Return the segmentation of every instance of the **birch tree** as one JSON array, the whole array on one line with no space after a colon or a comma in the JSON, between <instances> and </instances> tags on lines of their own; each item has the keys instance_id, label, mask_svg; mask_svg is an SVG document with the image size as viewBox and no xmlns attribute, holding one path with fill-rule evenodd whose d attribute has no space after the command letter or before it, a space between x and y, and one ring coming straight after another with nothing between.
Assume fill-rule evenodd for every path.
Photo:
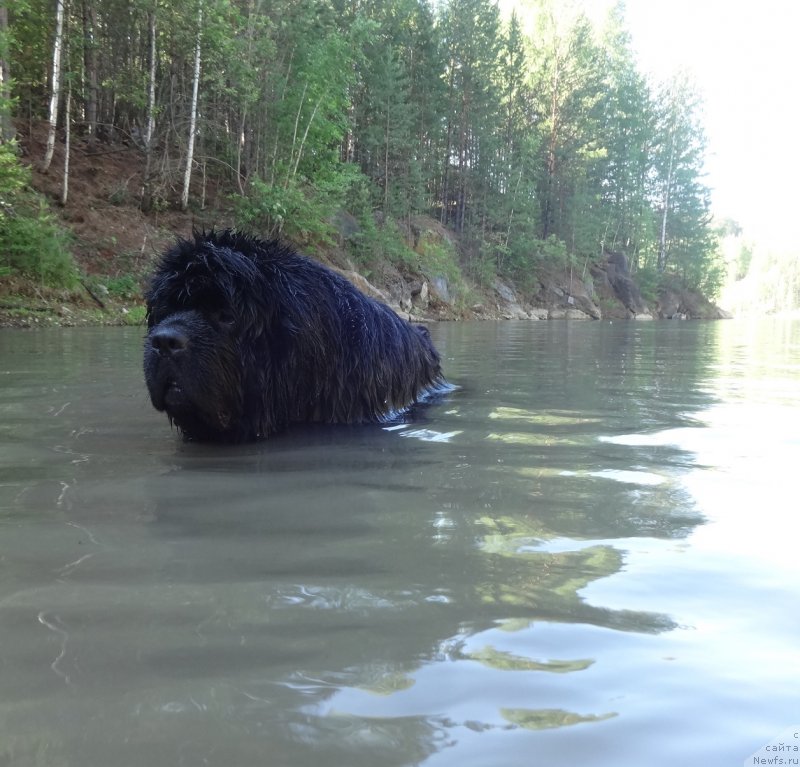
<instances>
[{"instance_id":1,"label":"birch tree","mask_svg":"<svg viewBox=\"0 0 800 767\"><path fill-rule=\"evenodd\" d=\"M197 113L201 64L201 52L203 9L202 3L198 5L197 30L195 49L192 97L190 111L190 121L188 141L186 163L180 209L185 212L188 207L189 190L190 186L194 151L195 137L197 125Z\"/></svg>"},{"instance_id":2,"label":"birch tree","mask_svg":"<svg viewBox=\"0 0 800 767\"><path fill-rule=\"evenodd\" d=\"M66 206L68 200L71 133L72 82L72 78L68 76L64 113L65 134L64 157L62 188L60 202L62 206ZM69 61L68 39L65 38L65 58Z\"/></svg>"},{"instance_id":3,"label":"birch tree","mask_svg":"<svg viewBox=\"0 0 800 767\"><path fill-rule=\"evenodd\" d=\"M140 205L143 212L149 212L152 206L152 168L153 146L155 127L156 68L156 27L155 8L148 15L149 51L149 75L147 105L146 125L144 134L145 164L142 194Z\"/></svg>"},{"instance_id":4,"label":"birch tree","mask_svg":"<svg viewBox=\"0 0 800 767\"><path fill-rule=\"evenodd\" d=\"M65 10L65 0L56 0L56 21L55 36L53 46L53 52L51 76L51 93L50 97L48 121L49 126L45 154L41 169L45 172L49 169L54 153L56 129L57 125L61 83L61 64L63 41L63 30Z\"/></svg>"},{"instance_id":5,"label":"birch tree","mask_svg":"<svg viewBox=\"0 0 800 767\"><path fill-rule=\"evenodd\" d=\"M87 126L87 135L89 146L93 149L97 139L98 103L98 45L96 37L97 17L94 0L83 0L82 14L84 41L84 70L85 74L84 91L84 102L85 118Z\"/></svg>"}]
</instances>

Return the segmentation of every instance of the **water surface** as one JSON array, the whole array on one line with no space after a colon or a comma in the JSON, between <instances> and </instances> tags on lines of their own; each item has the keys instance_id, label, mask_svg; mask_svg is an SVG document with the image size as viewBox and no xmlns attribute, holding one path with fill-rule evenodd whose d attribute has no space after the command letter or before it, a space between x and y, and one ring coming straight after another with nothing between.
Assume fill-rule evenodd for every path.
<instances>
[{"instance_id":1,"label":"water surface","mask_svg":"<svg viewBox=\"0 0 800 767\"><path fill-rule=\"evenodd\" d=\"M800 623L796 477L800 463L800 324L774 320L754 323L464 323L432 326L448 376L462 388L418 415L416 422L383 427L300 428L264 443L231 448L183 443L149 404L140 373L141 329L0 331L0 764L99 766L251 765L329 767L599 765L737 765L785 728L800 723Z\"/></svg>"}]
</instances>

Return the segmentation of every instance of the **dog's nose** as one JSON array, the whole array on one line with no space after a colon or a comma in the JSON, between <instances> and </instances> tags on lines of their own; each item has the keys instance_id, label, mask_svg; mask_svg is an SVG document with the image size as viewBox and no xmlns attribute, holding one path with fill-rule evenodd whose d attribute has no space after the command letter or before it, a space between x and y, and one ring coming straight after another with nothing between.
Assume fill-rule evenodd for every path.
<instances>
[{"instance_id":1,"label":"dog's nose","mask_svg":"<svg viewBox=\"0 0 800 767\"><path fill-rule=\"evenodd\" d=\"M166 356L171 356L186 349L188 345L188 336L174 328L167 327L154 329L150 335L150 343L155 350L160 354Z\"/></svg>"}]
</instances>

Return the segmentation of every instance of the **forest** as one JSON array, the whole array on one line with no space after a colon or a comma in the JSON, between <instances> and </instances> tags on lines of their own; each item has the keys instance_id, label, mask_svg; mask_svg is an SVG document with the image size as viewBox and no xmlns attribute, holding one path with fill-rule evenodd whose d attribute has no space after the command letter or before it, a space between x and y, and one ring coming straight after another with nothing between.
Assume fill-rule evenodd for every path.
<instances>
[{"instance_id":1,"label":"forest","mask_svg":"<svg viewBox=\"0 0 800 767\"><path fill-rule=\"evenodd\" d=\"M9 0L0 7L0 274L29 273L51 281L65 280L70 268L57 254L68 248L48 202L31 193L29 163L47 170L57 141L64 146L64 164L47 171L63 179L60 204L68 206L70 142L90 154L121 143L130 146L142 180L134 202L145 213L203 208L210 188L224 201L237 226L290 239L312 253L336 240L343 214L353 225L344 245L353 264L366 270L379 257L401 265L442 255L414 250L413 221L424 215L452 233L459 243L458 267L479 286L500 274L524 289L549 267L585 270L610 250L624 253L646 298L672 279L713 298L725 274L703 172L705 145L700 98L686 75L652 83L638 69L620 2L599 23L590 21L578 5L551 0L529 0L522 13L506 15L488 0ZM39 123L48 126L44 156L20 158L18 138Z\"/></svg>"}]
</instances>

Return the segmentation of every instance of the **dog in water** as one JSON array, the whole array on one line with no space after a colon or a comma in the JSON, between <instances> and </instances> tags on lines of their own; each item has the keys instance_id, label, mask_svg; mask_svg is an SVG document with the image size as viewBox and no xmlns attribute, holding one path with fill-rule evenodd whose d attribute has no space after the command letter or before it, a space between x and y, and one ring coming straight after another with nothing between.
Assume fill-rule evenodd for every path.
<instances>
[{"instance_id":1,"label":"dog in water","mask_svg":"<svg viewBox=\"0 0 800 767\"><path fill-rule=\"evenodd\" d=\"M276 241L265 241L231 230L196 233L193 240L181 240L162 256L146 293L148 331L144 351L144 377L154 408L165 413L189 440L240 442L264 438L296 422L359 423L387 421L431 393L446 387L438 354L425 327L406 322L385 305L361 293L342 276Z\"/></svg>"}]
</instances>

